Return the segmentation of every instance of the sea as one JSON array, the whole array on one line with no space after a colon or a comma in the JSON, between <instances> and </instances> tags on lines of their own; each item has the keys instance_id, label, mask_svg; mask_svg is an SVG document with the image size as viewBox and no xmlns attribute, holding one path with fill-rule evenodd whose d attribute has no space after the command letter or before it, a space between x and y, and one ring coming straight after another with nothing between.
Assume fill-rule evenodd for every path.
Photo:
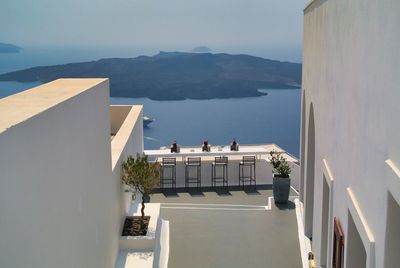
<instances>
[{"instance_id":1,"label":"sea","mask_svg":"<svg viewBox=\"0 0 400 268\"><path fill-rule=\"evenodd\" d=\"M300 105L301 93L300 89L260 89L269 94L259 97L201 100L156 101L145 98L110 98L110 104L139 104L144 106L144 115L155 120L149 126L144 128L144 141L145 149L156 149L162 146L168 146L174 141L183 146L201 145L206 140L212 145L225 145L230 144L234 138L241 144L261 144L274 143L293 155L299 157L300 123ZM68 53L61 53L62 57L56 55L60 53L42 51L32 55L26 52L15 54L0 54L0 73L41 65L49 65L95 60L101 57L109 57L113 54L107 55L85 54L81 57L75 53L73 57L68 57ZM0 81L0 99L38 85L41 82L22 83L18 82Z\"/></svg>"}]
</instances>

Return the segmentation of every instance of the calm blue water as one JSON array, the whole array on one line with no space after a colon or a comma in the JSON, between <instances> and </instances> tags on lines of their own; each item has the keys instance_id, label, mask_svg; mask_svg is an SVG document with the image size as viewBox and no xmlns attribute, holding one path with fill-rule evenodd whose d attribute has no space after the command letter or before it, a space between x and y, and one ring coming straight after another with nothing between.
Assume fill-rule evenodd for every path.
<instances>
[{"instance_id":1,"label":"calm blue water","mask_svg":"<svg viewBox=\"0 0 400 268\"><path fill-rule=\"evenodd\" d=\"M3 98L10 95L23 91L23 90L31 88L41 84L40 82L36 82L24 83L9 81L0 81L0 98Z\"/></svg>"},{"instance_id":2,"label":"calm blue water","mask_svg":"<svg viewBox=\"0 0 400 268\"><path fill-rule=\"evenodd\" d=\"M230 99L196 100L172 101L154 101L147 99L137 99L111 98L111 104L144 104L144 114L156 120L144 130L146 149L153 149L169 145L175 140L181 145L200 145L204 140L208 140L211 144L230 144L234 137L242 144L269 143L275 143L294 155L299 157L300 111L300 90L268 90L268 96L252 98Z\"/></svg>"}]
</instances>

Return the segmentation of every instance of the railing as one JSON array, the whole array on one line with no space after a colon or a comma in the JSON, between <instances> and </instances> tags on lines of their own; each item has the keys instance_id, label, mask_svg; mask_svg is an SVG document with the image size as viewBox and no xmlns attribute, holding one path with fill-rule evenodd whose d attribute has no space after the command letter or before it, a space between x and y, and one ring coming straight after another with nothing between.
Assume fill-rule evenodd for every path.
<instances>
[{"instance_id":1,"label":"railing","mask_svg":"<svg viewBox=\"0 0 400 268\"><path fill-rule=\"evenodd\" d=\"M299 173L298 159L294 157L275 144L260 144L256 145L240 145L239 151L231 151L229 146L212 146L210 151L202 151L201 146L195 147L181 147L179 153L171 153L170 148L163 147L158 150L145 150L144 153L152 159L161 162L161 158L166 157L173 157L177 159L176 166L176 179L177 187L185 187L185 162L188 157L201 157L201 174L202 186L211 186L211 174L212 164L215 158L219 156L228 156L228 184L231 186L237 186L239 178L239 164L243 156L251 155L256 156L256 176L258 185L265 185L272 184L273 179L272 168L269 162L269 154L271 151L280 152L288 161L292 163L292 185L295 189L299 188Z\"/></svg>"},{"instance_id":2,"label":"railing","mask_svg":"<svg viewBox=\"0 0 400 268\"><path fill-rule=\"evenodd\" d=\"M176 153L171 153L170 149L165 148L157 150L145 150L144 153L150 157L156 158L165 157L180 157L182 161L185 161L186 157L195 156L209 157L210 156L225 156L232 155L230 156L239 155L249 155L249 154L257 156L257 159L261 159L261 155L265 155L270 153L269 149L262 147L258 148L254 148L246 146L240 146L240 150L236 151L231 151L229 146L212 146L210 151L204 151L200 148L190 147L186 147L180 148L180 152Z\"/></svg>"}]
</instances>

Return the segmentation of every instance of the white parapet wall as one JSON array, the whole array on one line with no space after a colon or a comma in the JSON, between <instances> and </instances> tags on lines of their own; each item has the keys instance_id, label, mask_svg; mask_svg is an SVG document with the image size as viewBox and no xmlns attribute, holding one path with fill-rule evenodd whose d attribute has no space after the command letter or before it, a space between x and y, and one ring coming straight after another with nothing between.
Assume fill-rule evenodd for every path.
<instances>
[{"instance_id":1,"label":"white parapet wall","mask_svg":"<svg viewBox=\"0 0 400 268\"><path fill-rule=\"evenodd\" d=\"M188 157L201 157L201 185L207 187L211 186L212 168L212 164L216 157L223 156L228 157L228 186L238 186L239 180L239 165L245 155L251 155L256 156L256 174L257 185L269 185L273 183L273 175L269 152L271 151L282 152L282 156L289 162L292 169L291 178L291 186L298 191L300 187L300 168L298 164L298 160L294 157L275 144L254 144L252 145L241 145L239 151L235 152L230 151L226 146L213 146L210 152L202 152L200 147L182 147L179 153L171 153L168 148L163 147L158 150L145 150L145 154L153 158L157 161L161 163L163 157L171 157L176 159L176 187L185 187L185 177L186 173L185 166L185 162ZM197 171L192 166L189 170L189 177L195 177ZM166 177L171 177L171 170L169 169L164 172ZM217 167L217 176L222 176L222 169ZM245 168L244 171L246 176L250 173L249 168ZM195 187L196 184L189 185Z\"/></svg>"},{"instance_id":2,"label":"white parapet wall","mask_svg":"<svg viewBox=\"0 0 400 268\"><path fill-rule=\"evenodd\" d=\"M143 132L143 106L139 105L110 105L110 113L111 119L110 121L112 134L115 134L111 142L112 166L113 172L120 171L121 163L130 155L142 154L144 149Z\"/></svg>"},{"instance_id":3,"label":"white parapet wall","mask_svg":"<svg viewBox=\"0 0 400 268\"><path fill-rule=\"evenodd\" d=\"M119 193L121 198L120 203L120 216L119 214L120 224L119 233L121 233L125 216L131 205L132 198L132 194L128 193L125 193L126 188L123 188L121 182L121 165L123 161L127 159L127 157L131 155L135 156L143 153L144 144L143 141L143 107L139 105L131 106L133 105L110 105L110 115L111 133L113 136L111 143L112 169L112 175L113 181L117 184Z\"/></svg>"},{"instance_id":4,"label":"white parapet wall","mask_svg":"<svg viewBox=\"0 0 400 268\"><path fill-rule=\"evenodd\" d=\"M153 268L167 268L168 266L169 255L170 245L170 236L169 221L160 218L159 221L159 226L157 232L158 230L156 237L156 244L154 254L153 264Z\"/></svg>"},{"instance_id":5,"label":"white parapet wall","mask_svg":"<svg viewBox=\"0 0 400 268\"><path fill-rule=\"evenodd\" d=\"M118 240L120 228L120 183L112 178L112 164L110 134L109 86L108 79L60 79L0 100L0 267L66 267L113 267L118 253Z\"/></svg>"},{"instance_id":6,"label":"white parapet wall","mask_svg":"<svg viewBox=\"0 0 400 268\"><path fill-rule=\"evenodd\" d=\"M111 135L114 136L116 135L126 120L128 116L128 115L131 111L133 106L131 105L110 105L110 125ZM137 123L134 121L130 123L133 124Z\"/></svg>"}]
</instances>

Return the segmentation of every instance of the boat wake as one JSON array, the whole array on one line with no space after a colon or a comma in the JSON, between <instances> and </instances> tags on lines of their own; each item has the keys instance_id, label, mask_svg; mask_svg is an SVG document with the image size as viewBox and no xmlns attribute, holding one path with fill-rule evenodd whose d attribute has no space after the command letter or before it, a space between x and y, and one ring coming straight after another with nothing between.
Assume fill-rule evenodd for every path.
<instances>
[{"instance_id":1,"label":"boat wake","mask_svg":"<svg viewBox=\"0 0 400 268\"><path fill-rule=\"evenodd\" d=\"M157 138L147 137L145 135L144 139L157 142L160 143L160 140L156 139Z\"/></svg>"}]
</instances>

